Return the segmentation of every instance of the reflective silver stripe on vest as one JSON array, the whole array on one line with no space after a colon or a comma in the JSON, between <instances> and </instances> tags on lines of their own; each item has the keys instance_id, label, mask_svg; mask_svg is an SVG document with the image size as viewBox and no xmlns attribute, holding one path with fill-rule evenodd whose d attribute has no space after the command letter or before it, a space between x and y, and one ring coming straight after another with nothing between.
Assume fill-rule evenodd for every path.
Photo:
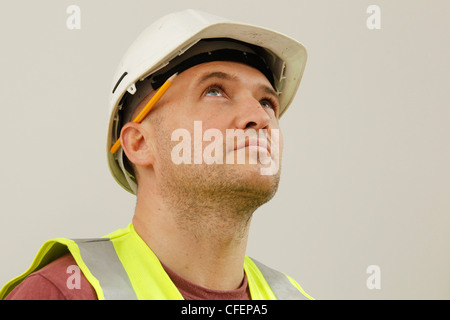
<instances>
[{"instance_id":1,"label":"reflective silver stripe on vest","mask_svg":"<svg viewBox=\"0 0 450 320\"><path fill-rule=\"evenodd\" d=\"M112 242L107 238L96 238L92 239L73 239L78 245L83 261L86 265L91 273L99 282L106 300L136 300L137 297L126 272L115 250ZM285 274L270 268L252 258L252 260L261 272L277 299L282 300L302 300L307 299L289 280Z\"/></svg>"},{"instance_id":2,"label":"reflective silver stripe on vest","mask_svg":"<svg viewBox=\"0 0 450 320\"><path fill-rule=\"evenodd\" d=\"M286 275L276 270L270 268L252 258L251 258L263 275L268 284L278 300L308 300L289 280Z\"/></svg>"},{"instance_id":3,"label":"reflective silver stripe on vest","mask_svg":"<svg viewBox=\"0 0 450 320\"><path fill-rule=\"evenodd\" d=\"M107 238L98 238L94 239L73 239L79 247L82 259L92 274L99 282L106 300L136 300L137 297L126 272L122 264L117 255L112 242Z\"/></svg>"}]
</instances>

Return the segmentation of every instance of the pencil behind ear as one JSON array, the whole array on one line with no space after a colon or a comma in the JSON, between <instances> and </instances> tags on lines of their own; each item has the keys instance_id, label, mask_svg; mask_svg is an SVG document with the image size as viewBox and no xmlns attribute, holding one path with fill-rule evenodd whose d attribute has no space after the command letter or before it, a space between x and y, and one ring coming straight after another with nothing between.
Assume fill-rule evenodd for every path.
<instances>
[{"instance_id":1,"label":"pencil behind ear","mask_svg":"<svg viewBox=\"0 0 450 320\"><path fill-rule=\"evenodd\" d=\"M165 82L156 92L151 98L150 101L147 102L144 107L133 120L134 123L138 123L142 122L154 106L164 94L172 84L174 80L178 73L175 73L168 79ZM117 139L113 146L111 147L110 152L113 153L117 152L121 144L121 138Z\"/></svg>"}]
</instances>

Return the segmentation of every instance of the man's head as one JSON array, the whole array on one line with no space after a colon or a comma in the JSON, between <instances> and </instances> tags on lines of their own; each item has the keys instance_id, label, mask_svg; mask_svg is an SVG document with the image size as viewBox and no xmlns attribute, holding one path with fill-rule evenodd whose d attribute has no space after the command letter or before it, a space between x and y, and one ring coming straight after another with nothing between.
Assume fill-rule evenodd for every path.
<instances>
[{"instance_id":1,"label":"man's head","mask_svg":"<svg viewBox=\"0 0 450 320\"><path fill-rule=\"evenodd\" d=\"M282 144L281 134L274 139L273 132L279 133L278 119L279 107L278 95L265 75L253 67L242 63L229 61L214 61L200 64L192 67L179 74L171 87L155 106L149 116L140 124L129 122L121 130L122 145L127 157L134 165L138 178L139 189L150 190L156 186L168 196L174 196L180 200L194 196L201 201L227 202L235 200L243 193L253 206L268 201L276 191L279 179L279 169L269 175L260 174L262 169L273 163L279 167ZM155 92L151 92L139 105L133 116L139 112Z\"/></svg>"},{"instance_id":2,"label":"man's head","mask_svg":"<svg viewBox=\"0 0 450 320\"><path fill-rule=\"evenodd\" d=\"M190 10L164 17L148 28L131 46L118 70L111 103L112 110L108 138L108 149L122 131L122 148L114 155L108 154L110 169L117 181L128 191L136 192L135 178L128 172L133 171L123 154L123 149L140 174L159 180L170 181L184 178L176 175L185 173L198 180L206 173L209 178L219 175L223 179L213 179L217 182L222 180L216 188L224 187L223 181L234 184L238 188L245 188L244 180L253 183L254 190L264 189L271 184L270 190L278 183L278 171L269 177L259 174L248 181L248 174L261 168L263 158L273 159L276 153L270 144L281 142L281 136L271 137L271 130L278 131L278 119L293 99L302 75L306 58L306 50L297 41L267 29L234 23L221 18ZM174 149L181 150L172 137L180 132L189 134L192 139L194 157L209 155L215 157L215 165L207 165L194 159L194 163L181 169L176 164ZM141 126L127 123L154 93L155 89L175 72L180 72L174 84L158 103ZM257 142L258 146L251 146L243 153L230 149L227 139ZM231 152L245 157L249 163L253 157L252 167L228 163ZM197 130L201 131L200 143L205 134L211 143L199 147ZM223 164L217 164L220 151L216 140L224 141L222 154ZM269 153L263 145L269 136ZM227 130L235 130L235 136L228 137ZM175 174L170 180L168 174ZM145 144L147 153L142 151ZM208 185L210 192L215 189Z\"/></svg>"}]
</instances>

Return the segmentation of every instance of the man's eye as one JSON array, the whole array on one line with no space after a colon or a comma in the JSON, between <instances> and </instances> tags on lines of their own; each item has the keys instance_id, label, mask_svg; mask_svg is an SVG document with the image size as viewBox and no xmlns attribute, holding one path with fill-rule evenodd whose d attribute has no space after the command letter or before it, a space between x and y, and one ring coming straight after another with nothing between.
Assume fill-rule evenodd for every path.
<instances>
[{"instance_id":1,"label":"man's eye","mask_svg":"<svg viewBox=\"0 0 450 320\"><path fill-rule=\"evenodd\" d=\"M216 88L209 88L206 92L206 96L222 96L222 94L220 90Z\"/></svg>"},{"instance_id":2,"label":"man's eye","mask_svg":"<svg viewBox=\"0 0 450 320\"><path fill-rule=\"evenodd\" d=\"M275 108L273 104L269 101L267 100L263 100L260 102L261 106L268 108L274 109Z\"/></svg>"}]
</instances>

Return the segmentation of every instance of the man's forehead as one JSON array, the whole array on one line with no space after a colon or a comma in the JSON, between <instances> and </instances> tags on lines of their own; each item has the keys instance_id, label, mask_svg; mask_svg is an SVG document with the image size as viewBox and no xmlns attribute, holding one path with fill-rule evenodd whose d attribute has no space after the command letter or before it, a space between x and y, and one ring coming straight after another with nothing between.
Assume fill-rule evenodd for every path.
<instances>
[{"instance_id":1,"label":"man's forehead","mask_svg":"<svg viewBox=\"0 0 450 320\"><path fill-rule=\"evenodd\" d=\"M211 79L217 79L234 82L246 82L250 76L267 94L278 96L278 92L273 88L266 76L257 69L241 63L228 61L217 61L213 62L209 62L201 64L191 68L191 73L196 84L200 85Z\"/></svg>"}]
</instances>

